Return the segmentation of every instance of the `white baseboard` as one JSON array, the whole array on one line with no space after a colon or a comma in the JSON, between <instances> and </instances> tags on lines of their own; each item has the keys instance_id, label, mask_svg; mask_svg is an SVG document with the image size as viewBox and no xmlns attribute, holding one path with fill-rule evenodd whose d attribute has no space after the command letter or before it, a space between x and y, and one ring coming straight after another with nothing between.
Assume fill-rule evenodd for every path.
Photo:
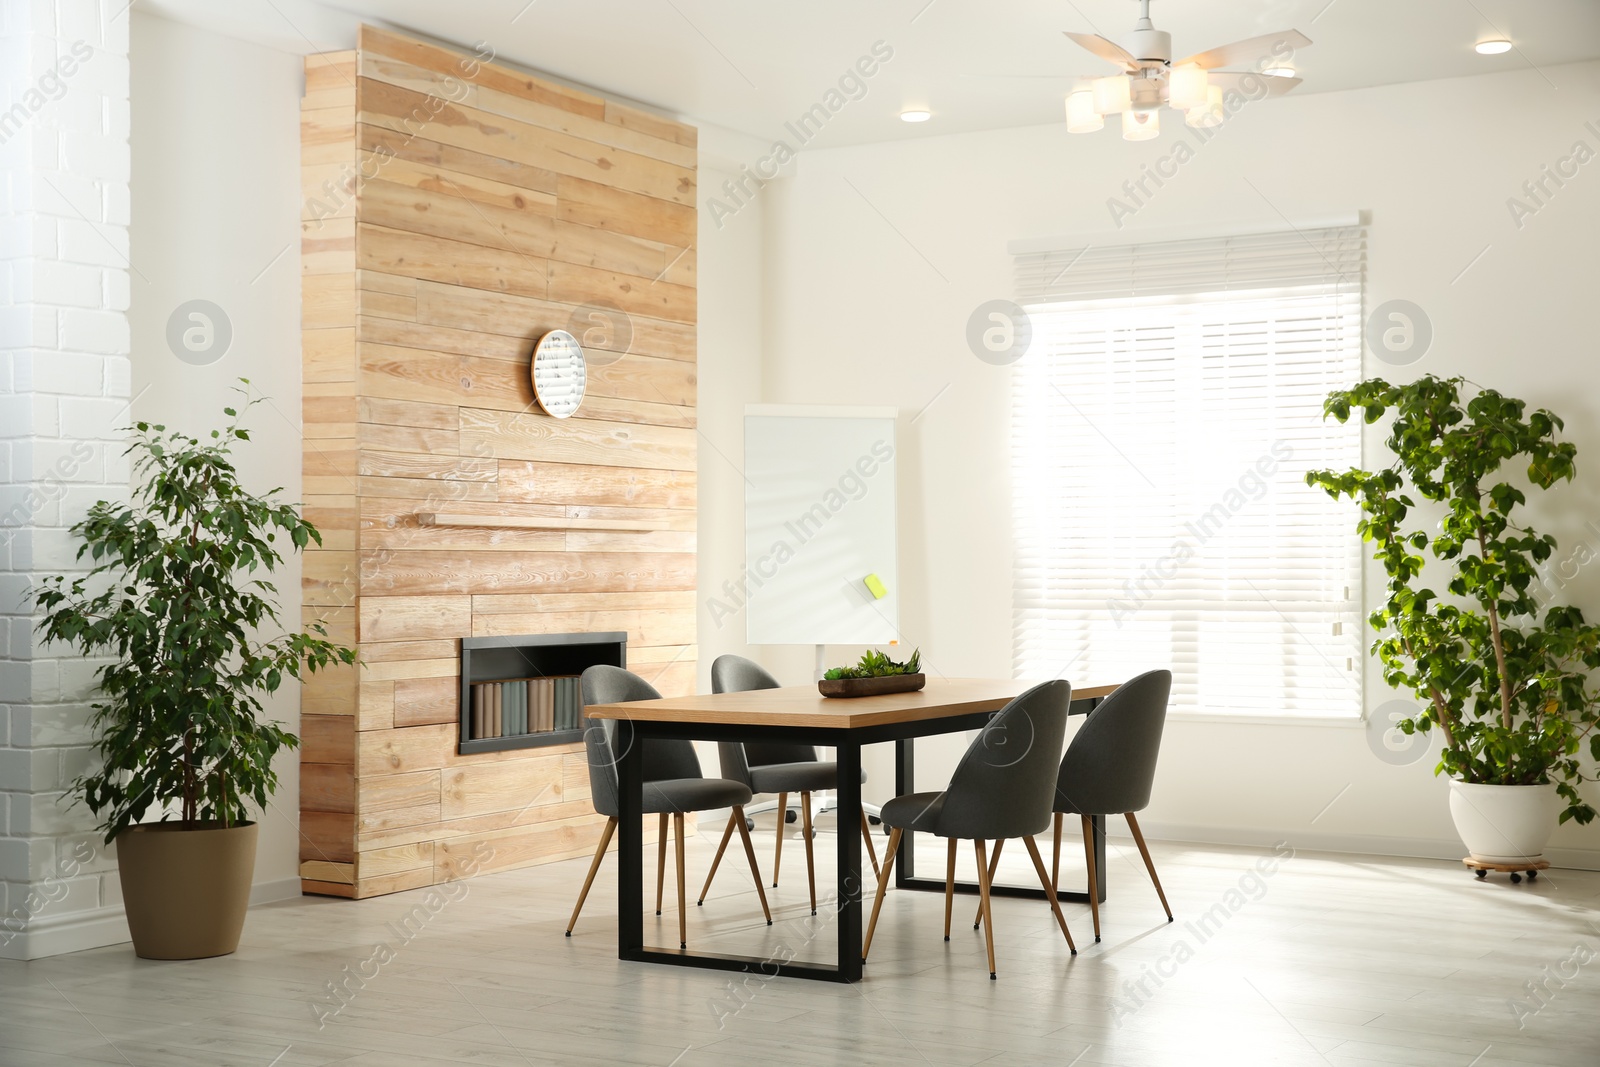
<instances>
[{"instance_id":1,"label":"white baseboard","mask_svg":"<svg viewBox=\"0 0 1600 1067\"><path fill-rule=\"evenodd\" d=\"M0 959L33 960L129 942L130 936L122 905L118 904L91 910L56 914L44 913L30 921L26 929L0 945ZM302 891L298 877L253 884L250 899L251 907L299 897Z\"/></svg>"},{"instance_id":2,"label":"white baseboard","mask_svg":"<svg viewBox=\"0 0 1600 1067\"><path fill-rule=\"evenodd\" d=\"M32 960L128 942L130 937L123 907L119 904L85 911L37 915L29 920L26 928L0 947L0 958L16 960Z\"/></svg>"},{"instance_id":3,"label":"white baseboard","mask_svg":"<svg viewBox=\"0 0 1600 1067\"><path fill-rule=\"evenodd\" d=\"M300 897L302 893L302 884L298 876L273 881L256 883L252 886L250 901L251 907Z\"/></svg>"},{"instance_id":4,"label":"white baseboard","mask_svg":"<svg viewBox=\"0 0 1600 1067\"><path fill-rule=\"evenodd\" d=\"M1291 832L1263 829L1229 828L1141 821L1140 828L1149 839L1198 844L1247 846L1269 849L1284 841L1297 850L1346 854L1429 859L1459 862L1465 853L1463 845L1456 839L1411 838L1298 830ZM1549 848L1544 854L1554 868L1600 870L1600 850L1560 848ZM1108 821L1108 837L1127 838L1126 825L1118 818Z\"/></svg>"}]
</instances>

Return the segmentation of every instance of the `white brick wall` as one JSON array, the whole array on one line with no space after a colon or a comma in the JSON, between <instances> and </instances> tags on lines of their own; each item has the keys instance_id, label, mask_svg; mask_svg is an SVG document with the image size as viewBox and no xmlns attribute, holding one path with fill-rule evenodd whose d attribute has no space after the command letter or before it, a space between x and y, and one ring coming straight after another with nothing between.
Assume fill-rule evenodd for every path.
<instances>
[{"instance_id":1,"label":"white brick wall","mask_svg":"<svg viewBox=\"0 0 1600 1067\"><path fill-rule=\"evenodd\" d=\"M77 915L101 942L119 939L103 913L121 906L113 858L92 832L92 816L60 801L62 789L90 765L88 724L93 665L61 648L39 646L24 593L44 574L73 569L75 546L66 531L95 500L125 496L128 476L115 429L129 421L129 121L128 19L126 0L0 0L0 956L25 958L87 945L83 936L52 942L29 936L30 924L47 917L52 928Z\"/></svg>"}]
</instances>

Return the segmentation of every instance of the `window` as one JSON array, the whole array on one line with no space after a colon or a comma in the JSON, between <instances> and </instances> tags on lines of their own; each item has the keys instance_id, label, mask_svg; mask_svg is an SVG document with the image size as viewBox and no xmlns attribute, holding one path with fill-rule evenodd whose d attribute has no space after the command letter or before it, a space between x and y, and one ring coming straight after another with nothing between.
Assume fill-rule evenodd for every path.
<instances>
[{"instance_id":1,"label":"window","mask_svg":"<svg viewBox=\"0 0 1600 1067\"><path fill-rule=\"evenodd\" d=\"M1360 430L1322 419L1323 397L1359 378L1364 230L1349 226L1219 239L1105 248L1066 248L1017 256L1019 299L1031 318L1034 342L1014 373L1012 436L1015 549L1014 605L1016 666L1019 677L1124 678L1159 665L1174 670L1173 710L1214 716L1359 717L1364 626L1360 613L1361 552L1353 508L1303 484L1307 470L1360 463Z\"/></svg>"}]
</instances>

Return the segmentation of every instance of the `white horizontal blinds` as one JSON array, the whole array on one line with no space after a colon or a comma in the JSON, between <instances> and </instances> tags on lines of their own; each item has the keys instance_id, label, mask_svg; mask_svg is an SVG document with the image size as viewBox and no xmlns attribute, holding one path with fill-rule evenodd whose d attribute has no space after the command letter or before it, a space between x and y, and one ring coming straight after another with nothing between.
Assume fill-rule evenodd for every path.
<instances>
[{"instance_id":1,"label":"white horizontal blinds","mask_svg":"<svg viewBox=\"0 0 1600 1067\"><path fill-rule=\"evenodd\" d=\"M1306 470L1359 462L1359 430L1321 420L1324 395L1357 379L1360 368L1360 231L1310 235L1317 247L1338 249L1334 270L1317 276L1285 246L1274 257L1234 255L1244 238L1213 242L1221 277L1227 262L1249 264L1252 288L1202 290L1186 279L1181 292L1156 293L1133 273L1154 276L1157 245L1128 250L1122 297L1068 298L1065 275L1029 289L1043 254L1018 257L1019 285L1033 322L1034 345L1014 376L1015 608L1017 670L1023 677L1119 678L1164 664L1175 670L1174 708L1213 714L1355 716L1360 710L1359 546L1352 511L1303 484ZM1166 270L1167 284L1204 273L1197 242L1183 242L1186 267ZM1097 261L1091 287L1102 294L1113 271L1108 252ZM1291 284L1272 284L1268 263L1283 267Z\"/></svg>"},{"instance_id":2,"label":"white horizontal blinds","mask_svg":"<svg viewBox=\"0 0 1600 1067\"><path fill-rule=\"evenodd\" d=\"M1016 281L1021 304L1146 295L1162 297L1185 294L1307 286L1347 287L1359 299L1365 252L1365 228L1359 225L1142 244L1097 246L1085 244L1016 256Z\"/></svg>"}]
</instances>

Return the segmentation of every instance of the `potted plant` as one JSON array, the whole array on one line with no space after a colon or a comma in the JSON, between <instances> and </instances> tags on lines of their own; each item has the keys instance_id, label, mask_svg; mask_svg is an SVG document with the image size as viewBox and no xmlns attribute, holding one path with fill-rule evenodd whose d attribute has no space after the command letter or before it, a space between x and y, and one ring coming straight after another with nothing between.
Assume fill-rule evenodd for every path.
<instances>
[{"instance_id":1,"label":"potted plant","mask_svg":"<svg viewBox=\"0 0 1600 1067\"><path fill-rule=\"evenodd\" d=\"M1600 706L1589 676L1600 664L1600 632L1576 607L1542 604L1539 567L1554 557L1557 541L1528 527L1518 511L1527 501L1521 483L1543 490L1574 476L1576 448L1556 438L1564 423L1554 414L1458 378L1427 376L1403 386L1375 379L1329 394L1323 412L1343 423L1357 411L1368 425L1393 412L1387 446L1395 461L1382 470L1311 471L1305 480L1336 499L1347 496L1360 504L1358 530L1386 571L1386 597L1368 618L1379 635L1372 646L1390 686L1414 692L1423 710L1396 725L1406 734L1441 730L1444 745L1436 772L1451 776L1451 814L1474 862L1535 864L1557 820L1587 823L1597 814L1579 791L1584 740L1591 758L1600 758Z\"/></svg>"},{"instance_id":2,"label":"potted plant","mask_svg":"<svg viewBox=\"0 0 1600 1067\"><path fill-rule=\"evenodd\" d=\"M921 690L927 682L920 666L920 648L904 663L894 661L884 652L877 650L866 651L854 667L836 667L828 669L818 683L820 693L826 697L850 698Z\"/></svg>"},{"instance_id":3,"label":"potted plant","mask_svg":"<svg viewBox=\"0 0 1600 1067\"><path fill-rule=\"evenodd\" d=\"M45 578L36 593L45 639L73 645L88 657L109 657L97 672L100 694L91 719L100 766L73 783L72 791L98 818L107 841L116 844L127 915L136 953L149 959L189 959L231 953L237 946L251 887L257 830L247 808L264 808L279 782L271 761L280 750L297 746L298 738L262 717L261 698L303 672L355 660L355 652L326 640L322 625L277 636L276 589L266 577L283 561L283 550L322 541L319 532L273 491L256 497L241 485L230 453L234 444L250 439L235 408L226 408L229 424L206 442L141 421L131 427L134 485L129 503L99 501L72 530L94 567L83 576Z\"/></svg>"}]
</instances>

